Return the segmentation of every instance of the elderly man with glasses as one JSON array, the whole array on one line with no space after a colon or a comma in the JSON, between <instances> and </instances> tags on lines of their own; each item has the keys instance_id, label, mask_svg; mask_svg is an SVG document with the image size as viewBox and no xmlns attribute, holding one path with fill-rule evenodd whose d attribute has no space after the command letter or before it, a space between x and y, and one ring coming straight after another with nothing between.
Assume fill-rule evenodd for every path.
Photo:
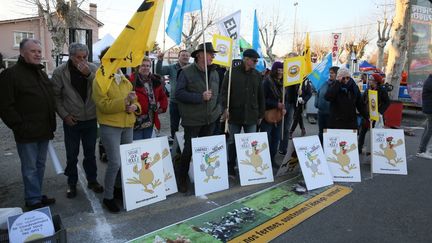
<instances>
[{"instance_id":1,"label":"elderly man with glasses","mask_svg":"<svg viewBox=\"0 0 432 243\"><path fill-rule=\"evenodd\" d=\"M328 124L328 128L341 129L358 129L357 118L357 111L368 121L368 115L366 109L362 103L360 90L359 89L355 82L351 77L349 70L345 68L341 68L338 72L336 77L336 81L329 86L327 91L325 95L325 99L330 102L330 111Z\"/></svg>"},{"instance_id":2,"label":"elderly man with glasses","mask_svg":"<svg viewBox=\"0 0 432 243\"><path fill-rule=\"evenodd\" d=\"M262 76L255 68L257 62L259 57L258 53L252 49L248 49L243 52L243 59L241 64L232 68L230 91L228 89L229 75L228 71L225 75L222 86L222 105L225 110L225 119L228 119L229 125L228 156L228 171L230 176L236 176L234 169L236 163L236 153L234 139L234 135L240 133L242 129L246 133L256 132L258 120L264 116L265 104L264 94L262 86ZM227 107L228 96L231 97L229 107Z\"/></svg>"}]
</instances>

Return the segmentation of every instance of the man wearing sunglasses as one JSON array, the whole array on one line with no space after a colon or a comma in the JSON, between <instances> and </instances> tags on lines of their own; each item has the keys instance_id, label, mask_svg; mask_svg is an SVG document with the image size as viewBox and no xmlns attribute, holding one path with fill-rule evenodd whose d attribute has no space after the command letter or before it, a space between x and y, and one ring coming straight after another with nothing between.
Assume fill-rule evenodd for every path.
<instances>
[{"instance_id":1,"label":"man wearing sunglasses","mask_svg":"<svg viewBox=\"0 0 432 243\"><path fill-rule=\"evenodd\" d=\"M328 124L328 128L341 129L358 129L357 118L357 111L368 121L368 115L365 108L362 104L360 91L354 80L351 77L349 70L345 68L342 68L338 70L336 78L337 81L332 83L329 87L325 95L325 99L330 102L330 112Z\"/></svg>"},{"instance_id":2,"label":"man wearing sunglasses","mask_svg":"<svg viewBox=\"0 0 432 243\"><path fill-rule=\"evenodd\" d=\"M235 177L236 153L234 139L234 135L240 133L243 127L244 133L251 133L257 131L257 123L264 115L265 105L264 94L262 86L262 78L260 73L255 68L257 62L258 62L259 55L254 49L248 49L243 52L243 59L241 64L232 68L230 91L228 90L229 72L226 73L222 85L222 105L225 111L224 115L226 120L228 118L229 126L228 153L228 172L231 177ZM230 98L229 108L227 107L228 99L228 95Z\"/></svg>"}]
</instances>

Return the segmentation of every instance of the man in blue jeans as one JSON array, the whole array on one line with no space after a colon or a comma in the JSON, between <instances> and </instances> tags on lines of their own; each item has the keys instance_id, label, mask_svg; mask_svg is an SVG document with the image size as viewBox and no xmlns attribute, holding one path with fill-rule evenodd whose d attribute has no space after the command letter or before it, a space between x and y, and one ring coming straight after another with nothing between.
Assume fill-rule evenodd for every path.
<instances>
[{"instance_id":1,"label":"man in blue jeans","mask_svg":"<svg viewBox=\"0 0 432 243\"><path fill-rule=\"evenodd\" d=\"M56 127L54 94L49 80L47 75L43 70L44 66L41 65L42 55L42 49L41 44L38 40L32 39L23 39L19 45L20 55L17 64L7 69L0 74L0 116L6 125L13 131L18 153L21 161L21 170L24 184L25 204L30 210L43 207L55 203L55 199L42 194L42 187L49 140L53 138Z\"/></svg>"},{"instance_id":2,"label":"man in blue jeans","mask_svg":"<svg viewBox=\"0 0 432 243\"><path fill-rule=\"evenodd\" d=\"M259 57L258 53L252 49L248 49L243 52L243 59L241 64L232 68L230 89L228 91L229 72L226 72L222 86L222 105L225 110L225 118L228 118L229 126L228 153L228 172L231 177L235 177L236 153L234 135L240 133L243 127L244 133L249 133L256 132L258 120L263 118L264 114L265 104L264 95L262 85L262 78L260 73L255 68L257 62ZM230 100L228 109L228 99Z\"/></svg>"},{"instance_id":3,"label":"man in blue jeans","mask_svg":"<svg viewBox=\"0 0 432 243\"><path fill-rule=\"evenodd\" d=\"M93 64L86 61L89 53L87 46L79 43L72 43L69 47L69 60L55 69L53 73L52 80L56 101L57 114L63 119L64 139L66 151L67 163L64 175L68 176L68 189L65 195L69 198L75 198L77 193L76 185L78 181L78 174L77 167L80 142L82 142L84 155L83 166L88 183L87 187L97 193L103 192L103 188L97 181L97 169L95 155L95 150L97 135L97 126L95 104L92 98L92 85L97 67Z\"/></svg>"},{"instance_id":4,"label":"man in blue jeans","mask_svg":"<svg viewBox=\"0 0 432 243\"><path fill-rule=\"evenodd\" d=\"M181 120L177 102L175 96L177 77L178 72L185 66L189 64L190 54L187 50L181 50L178 55L178 62L174 64L163 66L163 61L164 53L160 53L158 56L158 60L156 66L156 73L160 75L169 75L170 84L171 90L169 96L170 100L169 105L170 121L171 135L170 139L174 139L175 133L179 130L180 118Z\"/></svg>"},{"instance_id":5,"label":"man in blue jeans","mask_svg":"<svg viewBox=\"0 0 432 243\"><path fill-rule=\"evenodd\" d=\"M428 153L426 150L428 144L432 135L432 74L430 74L426 80L423 85L422 100L422 109L427 118L426 128L425 129L421 139L420 146L416 155L418 157L428 159L432 159L432 154Z\"/></svg>"}]
</instances>

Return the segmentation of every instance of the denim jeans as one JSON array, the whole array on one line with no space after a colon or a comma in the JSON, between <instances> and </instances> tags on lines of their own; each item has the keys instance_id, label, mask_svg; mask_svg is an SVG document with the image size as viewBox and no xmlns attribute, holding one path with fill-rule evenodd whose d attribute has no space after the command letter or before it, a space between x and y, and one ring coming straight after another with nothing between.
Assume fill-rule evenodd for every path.
<instances>
[{"instance_id":1,"label":"denim jeans","mask_svg":"<svg viewBox=\"0 0 432 243\"><path fill-rule=\"evenodd\" d=\"M247 125L229 124L229 129L228 150L228 170L232 175L234 172L234 168L236 164L236 160L237 154L236 156L235 140L234 135L237 134L241 133L242 127L245 134L246 133L252 133L256 132L256 128L257 128L256 124L251 125Z\"/></svg>"},{"instance_id":2,"label":"denim jeans","mask_svg":"<svg viewBox=\"0 0 432 243\"><path fill-rule=\"evenodd\" d=\"M45 164L47 156L48 140L42 140L37 142L31 143L16 143L17 149L21 162L21 171L23 179L24 185L25 202L29 205L32 205L41 202L42 192L42 187L45 168Z\"/></svg>"},{"instance_id":3,"label":"denim jeans","mask_svg":"<svg viewBox=\"0 0 432 243\"><path fill-rule=\"evenodd\" d=\"M78 180L78 173L77 168L78 158L80 146L80 142L82 142L83 151L84 157L83 162L83 166L86 176L88 182L96 182L97 174L97 168L95 154L95 150L97 135L97 123L96 119L85 121L78 121L76 125L70 126L63 122L64 134L64 139L66 151L67 163L64 174L68 177L68 185L76 185Z\"/></svg>"},{"instance_id":4,"label":"denim jeans","mask_svg":"<svg viewBox=\"0 0 432 243\"><path fill-rule=\"evenodd\" d=\"M178 107L178 103L170 101L169 108L170 120L170 124L171 134L172 138L175 138L175 131L176 133L179 129L180 119L181 119Z\"/></svg>"},{"instance_id":5,"label":"denim jeans","mask_svg":"<svg viewBox=\"0 0 432 243\"><path fill-rule=\"evenodd\" d=\"M432 114L426 114L427 118L427 121L425 129L423 133L418 151L420 153L426 152L426 149L432 135Z\"/></svg>"},{"instance_id":6,"label":"denim jeans","mask_svg":"<svg viewBox=\"0 0 432 243\"><path fill-rule=\"evenodd\" d=\"M318 132L319 139L322 145L323 145L323 130L328 128L328 122L329 114L322 113L318 112L318 122L319 134Z\"/></svg>"},{"instance_id":7,"label":"denim jeans","mask_svg":"<svg viewBox=\"0 0 432 243\"><path fill-rule=\"evenodd\" d=\"M115 127L104 125L100 125L100 134L102 141L103 145L105 148L108 160L105 177L104 186L104 199L113 199L114 186L121 187L121 173L120 168L121 168L120 145L125 144L132 143L133 139L133 128L125 128Z\"/></svg>"},{"instance_id":8,"label":"denim jeans","mask_svg":"<svg viewBox=\"0 0 432 243\"><path fill-rule=\"evenodd\" d=\"M133 130L133 140L147 139L152 137L153 131L153 126L143 129Z\"/></svg>"},{"instance_id":9,"label":"denim jeans","mask_svg":"<svg viewBox=\"0 0 432 243\"><path fill-rule=\"evenodd\" d=\"M212 123L207 125L199 126L184 126L184 148L182 154L181 154L179 170L178 181L182 182L186 181L190 165L190 163L192 155L192 151L191 142L192 138L202 137L206 136L210 136L213 134L215 122Z\"/></svg>"},{"instance_id":10,"label":"denim jeans","mask_svg":"<svg viewBox=\"0 0 432 243\"><path fill-rule=\"evenodd\" d=\"M275 124L267 123L264 119L261 124L260 132L267 132L268 139L269 143L271 160L273 166L276 166L275 160L275 156L277 151L278 146L281 135L281 126L282 122Z\"/></svg>"},{"instance_id":11,"label":"denim jeans","mask_svg":"<svg viewBox=\"0 0 432 243\"><path fill-rule=\"evenodd\" d=\"M285 106L287 112L286 113L284 117L284 123L283 140L280 141L279 147L279 151L280 151L285 154L287 151L289 139L290 125L291 127L294 112L295 106L295 104L292 104L286 103Z\"/></svg>"}]
</instances>

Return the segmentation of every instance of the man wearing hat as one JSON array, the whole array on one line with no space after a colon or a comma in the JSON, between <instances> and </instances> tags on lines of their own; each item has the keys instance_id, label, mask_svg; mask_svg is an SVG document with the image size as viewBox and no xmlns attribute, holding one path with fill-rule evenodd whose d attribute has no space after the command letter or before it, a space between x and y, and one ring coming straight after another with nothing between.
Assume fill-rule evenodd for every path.
<instances>
[{"instance_id":1,"label":"man wearing hat","mask_svg":"<svg viewBox=\"0 0 432 243\"><path fill-rule=\"evenodd\" d=\"M218 103L219 83L219 77L215 65L212 65L213 59L216 52L209 41L205 45L206 52L204 55L204 44L200 44L197 48L191 55L195 60L192 64L185 66L180 72L178 76L175 96L178 102L179 111L182 119L181 123L184 128L184 149L181 156L179 169L177 173L178 182L178 190L183 193L187 192L188 187L187 182L187 176L192 155L191 140L193 138L212 135L216 121L221 113L221 108ZM206 82L206 69L208 80L208 90Z\"/></svg>"},{"instance_id":2,"label":"man wearing hat","mask_svg":"<svg viewBox=\"0 0 432 243\"><path fill-rule=\"evenodd\" d=\"M256 132L258 120L264 116L265 104L264 95L262 87L262 76L255 68L257 62L258 62L259 55L254 49L248 49L243 52L243 58L241 64L232 68L231 81L230 89L228 92L229 73L226 71L222 86L222 106L225 111L225 118L228 119L229 125L228 154L228 172L230 176L235 176L234 168L236 164L236 155L234 135L240 133L242 129L246 133ZM230 97L229 109L227 106L228 96Z\"/></svg>"},{"instance_id":3,"label":"man wearing hat","mask_svg":"<svg viewBox=\"0 0 432 243\"><path fill-rule=\"evenodd\" d=\"M382 116L390 105L390 101L387 90L386 88L382 86L384 80L380 74L375 73L370 76L370 78L368 83L368 87L365 91L362 96L362 102L364 105L364 109L367 111L369 107L368 102L368 90L378 90L378 111ZM365 139L366 134L369 129L369 123L367 120L363 120L362 125L360 129L358 141L358 148L359 154L361 154ZM375 126L375 120L372 125Z\"/></svg>"}]
</instances>

